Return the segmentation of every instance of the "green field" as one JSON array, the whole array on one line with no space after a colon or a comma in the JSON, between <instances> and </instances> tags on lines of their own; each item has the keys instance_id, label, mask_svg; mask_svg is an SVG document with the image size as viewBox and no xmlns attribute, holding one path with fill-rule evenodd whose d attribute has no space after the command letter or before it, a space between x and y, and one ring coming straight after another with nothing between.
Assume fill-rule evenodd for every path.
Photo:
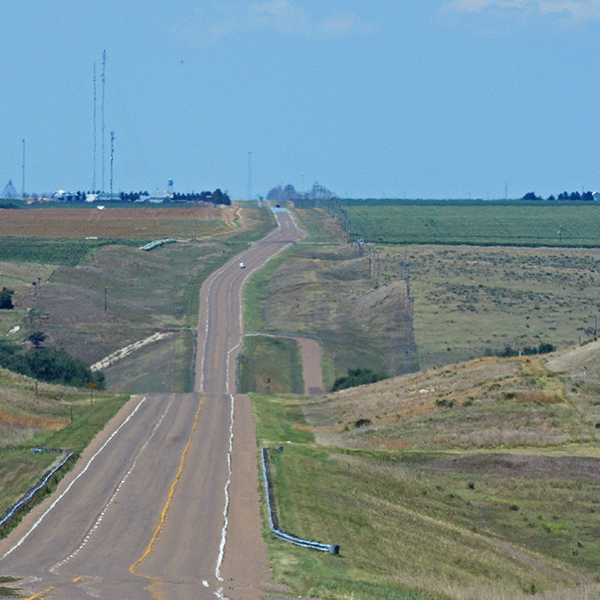
<instances>
[{"instance_id":1,"label":"green field","mask_svg":"<svg viewBox=\"0 0 600 600\"><path fill-rule=\"evenodd\" d=\"M125 240L97 239L93 240L77 239L51 239L0 237L0 261L19 263L36 263L42 265L59 265L74 266L80 264L94 251L103 246L115 244L126 245L137 247L142 246L145 240Z\"/></svg>"},{"instance_id":2,"label":"green field","mask_svg":"<svg viewBox=\"0 0 600 600\"><path fill-rule=\"evenodd\" d=\"M600 247L600 208L596 203L584 202L514 202L451 201L445 202L407 201L394 203L361 205L353 203L345 207L352 221L353 237L375 242L382 238L385 243L404 244L445 244L592 247Z\"/></svg>"}]
</instances>

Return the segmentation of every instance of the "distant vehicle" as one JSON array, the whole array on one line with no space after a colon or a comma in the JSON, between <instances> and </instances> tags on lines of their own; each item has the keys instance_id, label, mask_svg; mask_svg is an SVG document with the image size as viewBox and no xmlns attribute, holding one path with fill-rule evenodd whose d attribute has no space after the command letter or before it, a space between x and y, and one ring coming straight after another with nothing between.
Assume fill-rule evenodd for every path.
<instances>
[{"instance_id":1,"label":"distant vehicle","mask_svg":"<svg viewBox=\"0 0 600 600\"><path fill-rule=\"evenodd\" d=\"M239 267L243 269L244 268L246 268L246 264L244 262L240 262L239 265Z\"/></svg>"}]
</instances>

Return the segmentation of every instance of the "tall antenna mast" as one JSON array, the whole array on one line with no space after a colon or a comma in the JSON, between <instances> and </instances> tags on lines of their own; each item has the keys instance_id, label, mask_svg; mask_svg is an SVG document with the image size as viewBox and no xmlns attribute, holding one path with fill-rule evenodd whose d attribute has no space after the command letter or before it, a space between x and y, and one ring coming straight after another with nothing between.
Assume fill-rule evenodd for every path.
<instances>
[{"instance_id":1,"label":"tall antenna mast","mask_svg":"<svg viewBox=\"0 0 600 600\"><path fill-rule=\"evenodd\" d=\"M251 200L252 198L252 161L251 163L252 152L248 150L248 199Z\"/></svg>"},{"instance_id":2,"label":"tall antenna mast","mask_svg":"<svg viewBox=\"0 0 600 600\"><path fill-rule=\"evenodd\" d=\"M25 139L22 139L22 178L21 197L25 199Z\"/></svg>"},{"instance_id":3,"label":"tall antenna mast","mask_svg":"<svg viewBox=\"0 0 600 600\"><path fill-rule=\"evenodd\" d=\"M113 174L114 152L114 145L115 133L113 129L111 132L111 143L110 166L110 193L112 197L113 191Z\"/></svg>"},{"instance_id":4,"label":"tall antenna mast","mask_svg":"<svg viewBox=\"0 0 600 600\"><path fill-rule=\"evenodd\" d=\"M101 109L101 125L102 147L102 191L105 192L105 80L106 58L106 50L103 51L102 73L101 77L102 81Z\"/></svg>"},{"instance_id":5,"label":"tall antenna mast","mask_svg":"<svg viewBox=\"0 0 600 600\"><path fill-rule=\"evenodd\" d=\"M93 170L92 193L96 193L96 177L97 155L97 96L96 73L96 63L94 63L93 70L93 139Z\"/></svg>"}]
</instances>

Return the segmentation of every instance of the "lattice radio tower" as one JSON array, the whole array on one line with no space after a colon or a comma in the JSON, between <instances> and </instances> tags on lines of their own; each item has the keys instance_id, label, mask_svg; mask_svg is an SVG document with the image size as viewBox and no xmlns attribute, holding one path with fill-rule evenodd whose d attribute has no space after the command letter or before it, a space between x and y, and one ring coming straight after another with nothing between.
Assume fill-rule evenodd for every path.
<instances>
[{"instance_id":1,"label":"lattice radio tower","mask_svg":"<svg viewBox=\"0 0 600 600\"><path fill-rule=\"evenodd\" d=\"M96 73L96 63L94 63L93 68L93 170L92 189L92 193L96 193L96 177L97 155L97 96Z\"/></svg>"},{"instance_id":2,"label":"lattice radio tower","mask_svg":"<svg viewBox=\"0 0 600 600\"><path fill-rule=\"evenodd\" d=\"M111 132L111 136L110 159L110 193L112 197L113 191L113 177L114 155L114 147L115 133L113 129Z\"/></svg>"},{"instance_id":3,"label":"lattice radio tower","mask_svg":"<svg viewBox=\"0 0 600 600\"><path fill-rule=\"evenodd\" d=\"M101 78L102 83L101 106L101 126L102 148L102 192L106 191L105 190L105 85L106 77L105 79L106 63L106 50L103 51L102 71Z\"/></svg>"}]
</instances>

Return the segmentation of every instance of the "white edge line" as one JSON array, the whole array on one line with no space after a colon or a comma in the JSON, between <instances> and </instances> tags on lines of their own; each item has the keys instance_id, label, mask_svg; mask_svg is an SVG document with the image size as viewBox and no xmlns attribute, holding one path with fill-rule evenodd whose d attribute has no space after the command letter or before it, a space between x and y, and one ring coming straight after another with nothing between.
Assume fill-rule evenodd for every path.
<instances>
[{"instance_id":1,"label":"white edge line","mask_svg":"<svg viewBox=\"0 0 600 600\"><path fill-rule=\"evenodd\" d=\"M243 342L244 335L243 328L243 288L248 278L257 270L261 268L275 256L293 244L291 242L284 245L275 253L261 263L245 273L240 288L239 296L240 300L239 304L240 308L238 317L239 327L239 339L237 344L228 351L226 369L226 391L229 395L231 400L230 423L230 432L229 447L227 456L228 470L228 478L224 488L225 500L223 512L224 521L222 531L218 557L215 569L215 577L220 583L224 581L221 573L227 536L229 501L230 503L229 491L232 475L232 456L234 429L234 411L235 405L234 396L230 391L230 357L232 353L239 349ZM213 284L220 274L237 262L244 252L218 271L209 284L207 298L204 348L202 357L199 390L202 390L204 383L204 369L210 319L210 305L209 294ZM227 600L223 593L223 586L213 593L220 600ZM278 229L281 229L281 223L278 218ZM292 216L292 222L296 225L294 221Z\"/></svg>"},{"instance_id":2,"label":"white edge line","mask_svg":"<svg viewBox=\"0 0 600 600\"><path fill-rule=\"evenodd\" d=\"M152 429L151 433L135 457L129 469L118 485L116 489L108 501L103 508L92 527L88 530L79 546L69 555L51 567L48 571L56 574L56 570L78 555L80 552L89 541L93 534L99 527L109 506L114 502L123 486L135 468L140 457L149 444L168 413L175 399L171 397L169 404L159 420Z\"/></svg>"},{"instance_id":3,"label":"white edge line","mask_svg":"<svg viewBox=\"0 0 600 600\"><path fill-rule=\"evenodd\" d=\"M204 385L204 369L207 345L208 343L208 331L210 324L210 302L209 295L214 283L221 274L235 264L248 253L257 242L263 241L259 240L251 244L250 248L237 255L229 261L220 269L211 275L212 279L208 285L206 300L206 317L204 347L200 369L200 376L198 390L194 391L202 392ZM247 270L242 281L242 285L240 289L240 298L241 296L241 291L248 278L257 270L261 268L272 258L291 245L290 243L279 250L273 255L260 264L251 269ZM243 307L240 303L240 341L229 353L236 350L241 345L243 338L243 334L241 325ZM281 223L277 217L277 227L274 231L283 228ZM292 216L288 211L287 213L296 227L297 226ZM229 373L227 370L227 380L226 385L229 386ZM227 394L229 389L227 386Z\"/></svg>"},{"instance_id":4,"label":"white edge line","mask_svg":"<svg viewBox=\"0 0 600 600\"><path fill-rule=\"evenodd\" d=\"M135 408L123 422L110 436L97 452L92 456L85 467L67 487L63 493L59 496L34 524L28 532L9 550L0 558L0 561L4 559L20 546L39 525L43 520L55 507L58 503L69 491L78 479L85 474L95 459L115 436L128 422L135 414L141 406L146 400L146 395L140 401Z\"/></svg>"},{"instance_id":5,"label":"white edge line","mask_svg":"<svg viewBox=\"0 0 600 600\"><path fill-rule=\"evenodd\" d=\"M223 512L224 522L222 530L218 557L215 571L215 575L218 581L222 583L224 581L221 574L221 570L223 561L228 527L228 513L230 497L229 492L232 476L232 456L234 428L234 395L230 394L231 403L230 418L230 432L229 447L227 456L228 470L228 478L225 487L225 502ZM223 589L221 586L214 594L221 600L227 600L223 593Z\"/></svg>"}]
</instances>

